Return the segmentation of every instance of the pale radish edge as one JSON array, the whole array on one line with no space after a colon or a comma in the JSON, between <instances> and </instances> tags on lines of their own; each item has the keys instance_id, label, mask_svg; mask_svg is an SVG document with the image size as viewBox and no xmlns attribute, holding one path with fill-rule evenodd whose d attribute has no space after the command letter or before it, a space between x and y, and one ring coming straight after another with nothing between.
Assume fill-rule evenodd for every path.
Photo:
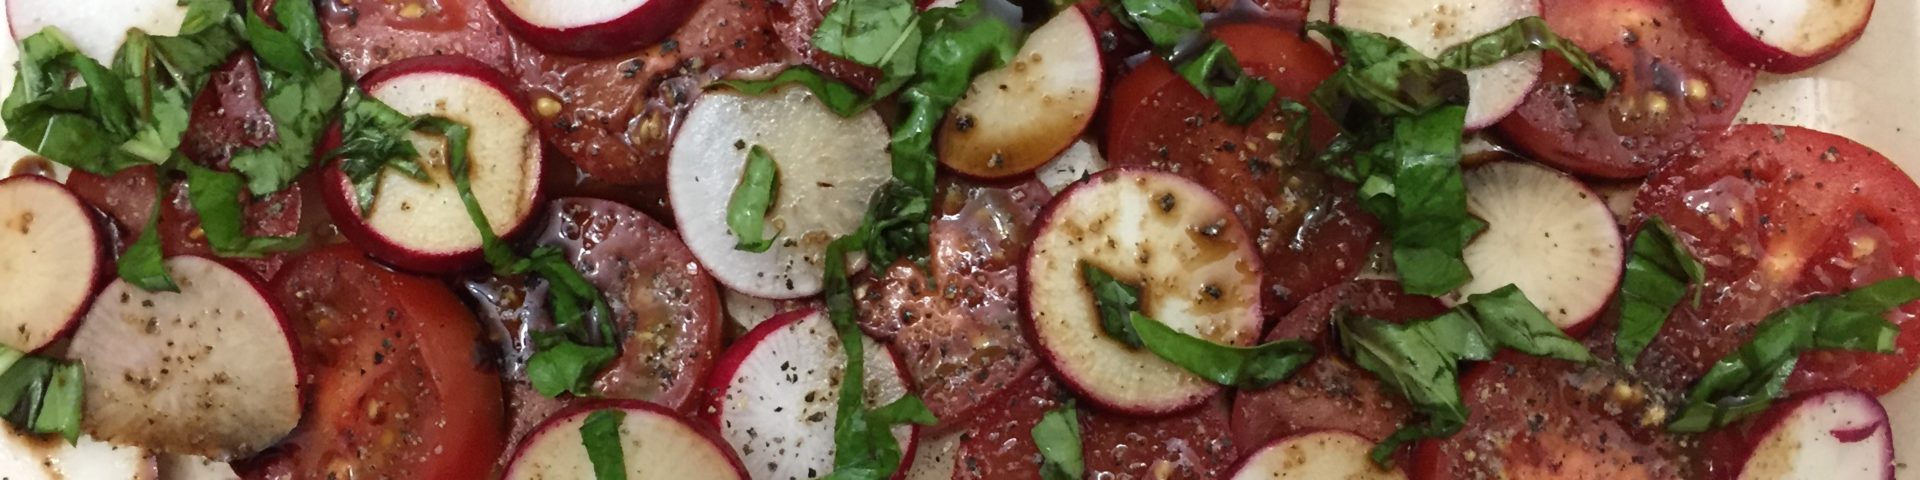
<instances>
[{"instance_id":1,"label":"pale radish edge","mask_svg":"<svg viewBox=\"0 0 1920 480\"><path fill-rule=\"evenodd\" d=\"M503 478L513 480L551 480L594 477L593 466L580 435L580 428L592 413L610 410L625 413L618 430L622 455L629 480L674 480L691 478L744 480L750 477L744 465L720 437L705 426L687 420L659 405L637 400L596 400L573 405L556 413L545 420L515 447Z\"/></svg>"},{"instance_id":2,"label":"pale radish edge","mask_svg":"<svg viewBox=\"0 0 1920 480\"><path fill-rule=\"evenodd\" d=\"M17 176L0 180L0 284L7 284L7 292L0 296L0 345L28 352L39 350L73 329L94 302L96 292L104 286L112 268L107 233L95 210L61 184L39 176Z\"/></svg>"},{"instance_id":3,"label":"pale radish edge","mask_svg":"<svg viewBox=\"0 0 1920 480\"><path fill-rule=\"evenodd\" d=\"M1493 162L1468 169L1464 175L1469 213L1488 222L1487 229L1468 243L1462 257L1474 277L1445 300L1458 305L1469 295L1486 293L1513 283L1561 329L1579 334L1607 308L1622 278L1626 243L1606 199L1575 178L1541 165L1523 162Z\"/></svg>"},{"instance_id":4,"label":"pale radish edge","mask_svg":"<svg viewBox=\"0 0 1920 480\"><path fill-rule=\"evenodd\" d=\"M1371 460L1369 453L1376 443L1353 433L1336 430L1323 430L1301 433L1277 439L1241 457L1228 479L1236 480L1298 479L1303 480L1330 479L1355 480L1406 480L1407 476L1399 467L1383 469Z\"/></svg>"}]
</instances>

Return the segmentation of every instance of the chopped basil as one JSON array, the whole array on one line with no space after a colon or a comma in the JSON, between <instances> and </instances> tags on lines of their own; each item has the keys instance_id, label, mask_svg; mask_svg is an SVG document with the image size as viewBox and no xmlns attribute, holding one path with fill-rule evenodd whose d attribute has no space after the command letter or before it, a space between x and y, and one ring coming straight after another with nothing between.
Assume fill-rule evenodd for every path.
<instances>
[{"instance_id":1,"label":"chopped basil","mask_svg":"<svg viewBox=\"0 0 1920 480\"><path fill-rule=\"evenodd\" d=\"M1801 354L1812 350L1845 350L1892 353L1900 328L1883 318L1888 311L1920 299L1920 281L1910 277L1898 277L1878 282L1840 295L1817 297L1803 303L1776 311L1761 321L1747 342L1715 363L1688 392L1686 405L1668 426L1669 430L1679 432L1700 432L1727 425L1763 411L1782 394Z\"/></svg>"},{"instance_id":2,"label":"chopped basil","mask_svg":"<svg viewBox=\"0 0 1920 480\"><path fill-rule=\"evenodd\" d=\"M1225 44L1217 41L1205 41L1204 24L1195 2L1184 0L1118 0L1122 23L1140 30L1153 45L1155 52L1174 66L1176 71L1202 94L1215 102L1228 122L1235 125L1248 124L1264 111L1276 93L1276 88L1267 81L1247 76ZM1183 55L1178 53L1182 45L1201 44L1207 45L1198 55Z\"/></svg>"},{"instance_id":3,"label":"chopped basil","mask_svg":"<svg viewBox=\"0 0 1920 480\"><path fill-rule=\"evenodd\" d=\"M178 288L165 269L164 264L163 251L159 240L158 225L167 189L164 181L160 181L151 214L142 231L120 256L117 262L117 275L125 281L143 290L177 292Z\"/></svg>"},{"instance_id":4,"label":"chopped basil","mask_svg":"<svg viewBox=\"0 0 1920 480\"><path fill-rule=\"evenodd\" d=\"M738 239L735 249L755 253L766 252L773 244L774 237L763 237L767 215L779 185L778 168L771 156L762 146L754 145L749 149L741 180L732 193L727 209L727 224Z\"/></svg>"},{"instance_id":5,"label":"chopped basil","mask_svg":"<svg viewBox=\"0 0 1920 480\"><path fill-rule=\"evenodd\" d=\"M0 345L0 415L17 428L38 434L59 434L71 443L77 440L82 412L84 370L76 363L61 362L38 356L29 356L22 352Z\"/></svg>"},{"instance_id":6,"label":"chopped basil","mask_svg":"<svg viewBox=\"0 0 1920 480\"><path fill-rule=\"evenodd\" d=\"M1205 26L1195 3L1190 0L1119 0L1124 19L1148 38L1151 43L1158 49L1170 51L1182 42L1198 36Z\"/></svg>"},{"instance_id":7,"label":"chopped basil","mask_svg":"<svg viewBox=\"0 0 1920 480\"><path fill-rule=\"evenodd\" d=\"M80 364L76 363L54 363L45 391L42 397L40 410L31 427L32 432L44 434L59 434L71 444L76 443L80 432L80 422L82 414L84 371Z\"/></svg>"},{"instance_id":8,"label":"chopped basil","mask_svg":"<svg viewBox=\"0 0 1920 480\"><path fill-rule=\"evenodd\" d=\"M835 2L826 13L812 36L812 45L822 51L864 65L877 67L886 64L894 57L904 54L911 55L919 33L916 23L916 6L912 0L845 0Z\"/></svg>"},{"instance_id":9,"label":"chopped basil","mask_svg":"<svg viewBox=\"0 0 1920 480\"><path fill-rule=\"evenodd\" d=\"M234 152L229 166L246 177L248 188L258 196L283 189L309 167L320 136L341 104L346 92L345 76L331 63L312 2L273 2L273 17L284 29L276 30L249 8L245 13L243 35L260 61L260 77L265 90L262 102L276 126L277 141L262 148Z\"/></svg>"},{"instance_id":10,"label":"chopped basil","mask_svg":"<svg viewBox=\"0 0 1920 480\"><path fill-rule=\"evenodd\" d=\"M585 396L591 393L592 380L602 366L614 359L619 352L611 346L588 346L579 344L560 335L537 335L537 350L529 357L526 368L529 381L537 392L546 397L556 397L563 393L579 396Z\"/></svg>"},{"instance_id":11,"label":"chopped basil","mask_svg":"<svg viewBox=\"0 0 1920 480\"><path fill-rule=\"evenodd\" d=\"M1146 349L1163 359L1214 383L1241 388L1264 388L1285 379L1306 363L1312 360L1316 353L1312 345L1302 341L1277 341L1250 347L1239 347L1219 344L1180 332L1156 320L1136 312L1131 314L1131 323Z\"/></svg>"},{"instance_id":12,"label":"chopped basil","mask_svg":"<svg viewBox=\"0 0 1920 480\"><path fill-rule=\"evenodd\" d=\"M591 412L579 427L579 434L594 471L594 480L627 480L627 473L620 428L627 413L616 409L607 409Z\"/></svg>"},{"instance_id":13,"label":"chopped basil","mask_svg":"<svg viewBox=\"0 0 1920 480\"><path fill-rule=\"evenodd\" d=\"M1698 285L1704 280L1704 266L1690 255L1687 249L1673 234L1669 226L1659 217L1650 217L1637 230L1618 293L1621 303L1620 324L1615 343L1619 363L1631 367L1644 349L1658 334L1671 312L1683 299L1691 285ZM1696 291L1696 304L1699 298Z\"/></svg>"},{"instance_id":14,"label":"chopped basil","mask_svg":"<svg viewBox=\"0 0 1920 480\"><path fill-rule=\"evenodd\" d=\"M1142 340L1133 327L1132 314L1138 310L1140 298L1140 288L1117 280L1102 269L1083 262L1082 267L1084 278L1094 297L1102 328L1109 337L1131 347L1138 348L1142 346Z\"/></svg>"},{"instance_id":15,"label":"chopped basil","mask_svg":"<svg viewBox=\"0 0 1920 480\"><path fill-rule=\"evenodd\" d=\"M303 236L281 237L256 237L245 233L246 220L240 199L245 195L243 181L237 174L216 171L188 163L181 166L188 176L188 198L200 217L201 227L216 254L226 257L259 257L270 253L294 250L304 245L306 240Z\"/></svg>"},{"instance_id":16,"label":"chopped basil","mask_svg":"<svg viewBox=\"0 0 1920 480\"><path fill-rule=\"evenodd\" d=\"M1513 56L1532 51L1549 51L1558 54L1590 81L1597 91L1602 93L1612 90L1616 81L1612 73L1595 62L1588 53L1576 45L1552 32L1546 21L1535 15L1515 21L1504 27L1443 51L1438 57L1438 61L1453 68L1465 70L1493 65Z\"/></svg>"},{"instance_id":17,"label":"chopped basil","mask_svg":"<svg viewBox=\"0 0 1920 480\"><path fill-rule=\"evenodd\" d=\"M909 395L879 409L867 410L864 405L865 391L864 343L861 331L855 321L855 302L846 265L848 252L862 250L867 239L856 233L830 242L825 257L824 296L828 318L834 326L847 362L843 370L836 407L834 471L826 478L836 480L879 480L891 478L898 469L904 454L890 430L893 426L905 423L932 424L938 421L917 397Z\"/></svg>"},{"instance_id":18,"label":"chopped basil","mask_svg":"<svg viewBox=\"0 0 1920 480\"><path fill-rule=\"evenodd\" d=\"M1591 354L1580 344L1563 333L1515 286L1509 285L1489 293L1470 296L1464 305L1437 317L1399 324L1358 316L1344 316L1334 321L1343 348L1356 365L1376 375L1382 382L1403 396L1426 417L1424 423L1404 425L1372 450L1371 456L1377 463L1388 464L1394 451L1404 444L1418 439L1444 437L1456 433L1465 423L1468 412L1461 396L1458 380L1459 362L1489 360L1498 346L1531 354L1579 362L1591 361Z\"/></svg>"},{"instance_id":19,"label":"chopped basil","mask_svg":"<svg viewBox=\"0 0 1920 480\"><path fill-rule=\"evenodd\" d=\"M378 193L383 171L390 168L400 172L416 180L425 181L431 180L418 158L419 154L406 133L413 130L419 120L404 115L356 88L349 91L344 100L341 124L342 143L326 156L340 159L339 167L352 184L361 216L370 215L374 199Z\"/></svg>"},{"instance_id":20,"label":"chopped basil","mask_svg":"<svg viewBox=\"0 0 1920 480\"><path fill-rule=\"evenodd\" d=\"M850 117L867 109L872 104L860 92L809 67L798 66L785 69L773 78L762 80L729 80L717 82L711 86L730 88L749 95L760 95L779 87L791 84L798 84L810 90L816 99L820 101L836 114L845 117Z\"/></svg>"},{"instance_id":21,"label":"chopped basil","mask_svg":"<svg viewBox=\"0 0 1920 480\"><path fill-rule=\"evenodd\" d=\"M1031 436L1041 455L1042 462L1040 472L1043 480L1078 480L1084 477L1082 430L1078 420L1078 411L1071 405L1066 405L1057 409L1046 412L1042 418L1031 430Z\"/></svg>"}]
</instances>

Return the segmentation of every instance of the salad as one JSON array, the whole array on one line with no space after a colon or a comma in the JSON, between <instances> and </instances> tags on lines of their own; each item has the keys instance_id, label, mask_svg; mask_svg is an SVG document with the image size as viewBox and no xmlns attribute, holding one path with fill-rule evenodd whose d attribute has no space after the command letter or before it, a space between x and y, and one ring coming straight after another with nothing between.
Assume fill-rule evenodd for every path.
<instances>
[{"instance_id":1,"label":"salad","mask_svg":"<svg viewBox=\"0 0 1920 480\"><path fill-rule=\"evenodd\" d=\"M1902 333L1920 309L1920 187L1884 154L1833 132L1750 121L1742 111L1762 72L1794 78L1846 52L1868 29L1873 0L1273 0L836 0L7 0L6 16L18 53L0 109L8 167L0 188L0 477L11 479L1041 479L1478 478L1895 479L1898 427L1883 402L1920 367L1920 336Z\"/></svg>"}]
</instances>

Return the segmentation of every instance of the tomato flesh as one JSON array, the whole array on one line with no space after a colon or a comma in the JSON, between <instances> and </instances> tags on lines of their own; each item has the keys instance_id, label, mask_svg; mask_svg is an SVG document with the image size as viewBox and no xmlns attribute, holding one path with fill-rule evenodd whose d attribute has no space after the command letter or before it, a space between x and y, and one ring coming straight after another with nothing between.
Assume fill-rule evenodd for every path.
<instances>
[{"instance_id":1,"label":"tomato flesh","mask_svg":"<svg viewBox=\"0 0 1920 480\"><path fill-rule=\"evenodd\" d=\"M1088 478L1212 480L1226 477L1239 456L1229 430L1230 411L1224 398L1216 398L1197 409L1161 418L1142 418L1083 408L1080 418L1083 430L1083 454Z\"/></svg>"},{"instance_id":2,"label":"tomato flesh","mask_svg":"<svg viewBox=\"0 0 1920 480\"><path fill-rule=\"evenodd\" d=\"M108 215L120 232L118 251L122 250L143 232L152 216L161 178L155 166L140 166L123 170L111 176L104 177L77 170L70 173L66 184L75 194ZM305 210L318 202L309 202L301 183L296 183L283 190L257 199L243 192L243 233L255 236L287 236L302 233L304 224L317 215ZM163 254L167 256L186 255L216 256L202 229L199 215L192 207L184 180L170 183L166 191L158 225ZM286 260L288 253L275 253L256 258L230 258L263 278L272 278Z\"/></svg>"},{"instance_id":3,"label":"tomato flesh","mask_svg":"<svg viewBox=\"0 0 1920 480\"><path fill-rule=\"evenodd\" d=\"M985 480L1015 478L1040 478L1039 452L1030 432L1049 411L1059 408L1069 395L1045 368L1034 369L985 404L961 436L956 452L954 480ZM1095 448L1090 443L1084 449Z\"/></svg>"}]
</instances>

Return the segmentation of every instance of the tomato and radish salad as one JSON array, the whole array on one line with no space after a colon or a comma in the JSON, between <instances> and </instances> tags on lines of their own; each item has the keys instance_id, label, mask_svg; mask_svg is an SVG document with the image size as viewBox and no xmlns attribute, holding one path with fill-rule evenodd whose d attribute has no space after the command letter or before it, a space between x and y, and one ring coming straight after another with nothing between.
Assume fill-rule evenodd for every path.
<instances>
[{"instance_id":1,"label":"tomato and radish salad","mask_svg":"<svg viewBox=\"0 0 1920 480\"><path fill-rule=\"evenodd\" d=\"M1150 0L1112 4L796 0L757 5L719 0L450 0L430 3L116 0L101 20L76 15L56 0L7 0L9 28L22 53L0 121L33 155L0 181L0 286L0 360L0 465L20 465L26 478L174 478L182 461L248 478L918 479L1079 478L1894 478L1896 426L1880 400L1920 368L1920 336L1903 332L1920 309L1920 186L1881 152L1833 133L1737 120L1757 70L1793 75L1844 53L1871 20L1874 1L1632 0L1337 0L1317 22L1305 3ZM1636 184L1630 207L1600 194ZM1496 153L1465 158L1468 141L1492 144Z\"/></svg>"}]
</instances>

